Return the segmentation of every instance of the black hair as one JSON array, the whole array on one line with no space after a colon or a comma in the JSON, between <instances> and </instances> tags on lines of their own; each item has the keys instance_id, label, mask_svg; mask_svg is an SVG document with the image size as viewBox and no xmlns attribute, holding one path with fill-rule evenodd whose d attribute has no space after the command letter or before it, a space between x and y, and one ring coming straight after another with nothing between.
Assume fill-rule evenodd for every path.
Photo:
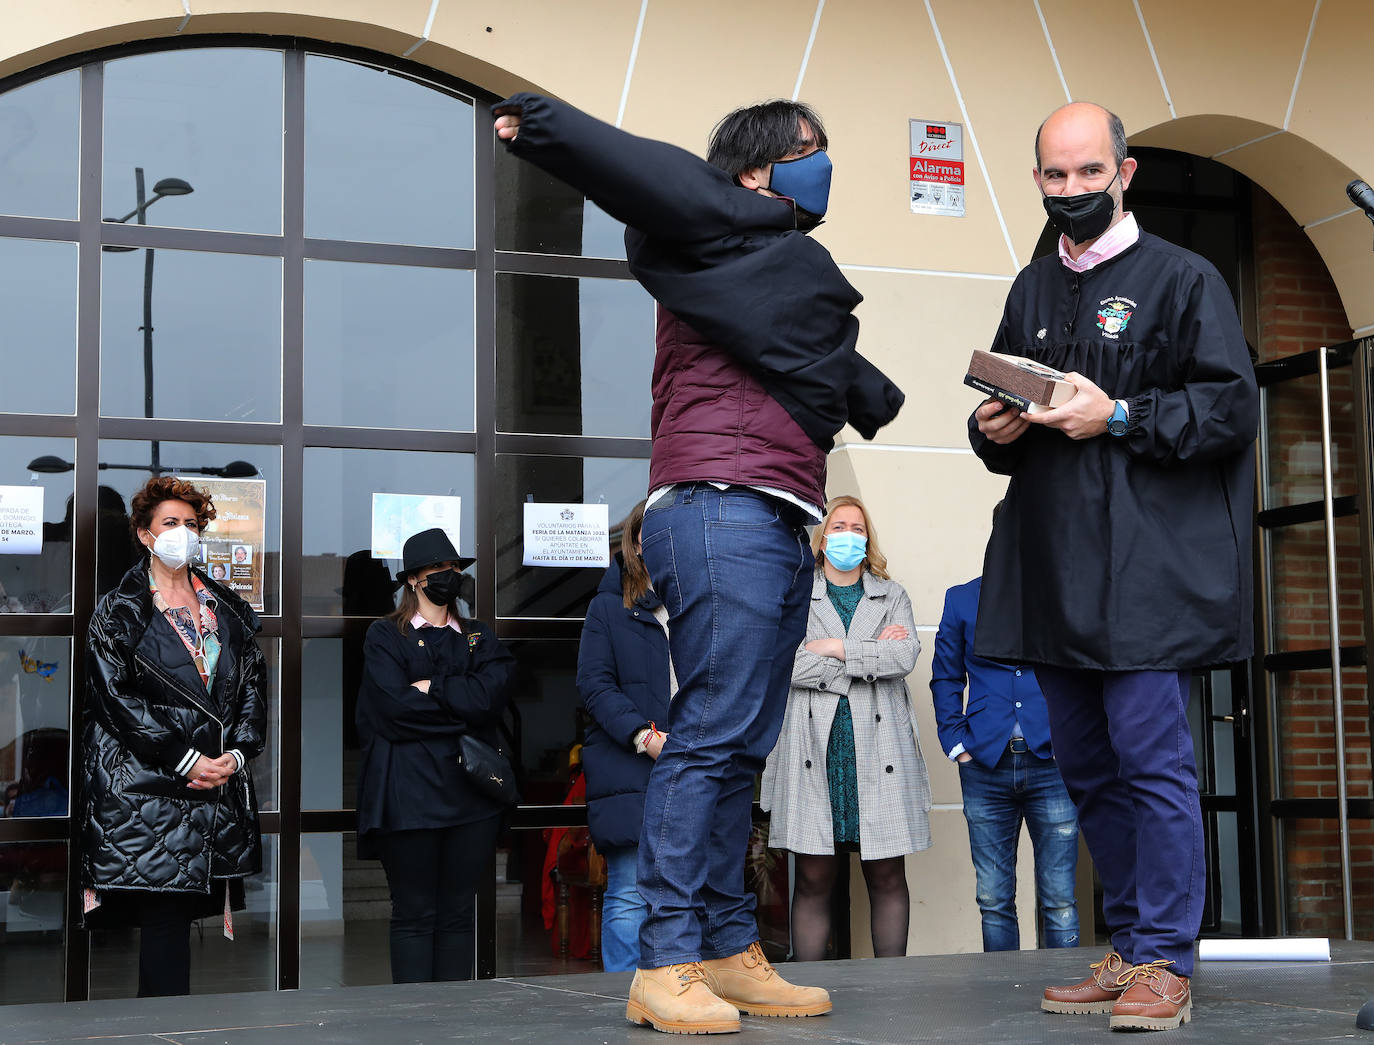
<instances>
[{"instance_id":1,"label":"black hair","mask_svg":"<svg viewBox=\"0 0 1374 1045\"><path fill-rule=\"evenodd\" d=\"M708 162L735 178L744 172L779 160L802 148L812 139L821 150L828 147L828 138L820 117L812 107L803 103L781 98L734 110L721 119L711 131L707 155ZM814 139L805 138L801 127L802 120L809 126Z\"/></svg>"},{"instance_id":2,"label":"black hair","mask_svg":"<svg viewBox=\"0 0 1374 1045\"><path fill-rule=\"evenodd\" d=\"M1115 113L1096 103L1089 103L1096 105L1106 116L1113 152L1113 157L1118 170L1127 156L1127 145L1126 134L1122 120ZM1035 149L1036 171L1042 171L1040 151L1040 141L1043 128L1049 117L1038 126L1035 138Z\"/></svg>"}]
</instances>

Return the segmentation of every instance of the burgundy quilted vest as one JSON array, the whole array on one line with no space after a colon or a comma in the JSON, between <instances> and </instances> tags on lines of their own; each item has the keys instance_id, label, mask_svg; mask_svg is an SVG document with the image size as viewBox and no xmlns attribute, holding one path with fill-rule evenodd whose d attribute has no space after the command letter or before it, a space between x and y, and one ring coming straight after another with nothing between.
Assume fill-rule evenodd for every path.
<instances>
[{"instance_id":1,"label":"burgundy quilted vest","mask_svg":"<svg viewBox=\"0 0 1374 1045\"><path fill-rule=\"evenodd\" d=\"M819 507L825 504L826 456L784 409L741 364L723 350L716 347L660 305L657 311L656 356L653 374L652 451L649 490L692 480L777 488Z\"/></svg>"}]
</instances>

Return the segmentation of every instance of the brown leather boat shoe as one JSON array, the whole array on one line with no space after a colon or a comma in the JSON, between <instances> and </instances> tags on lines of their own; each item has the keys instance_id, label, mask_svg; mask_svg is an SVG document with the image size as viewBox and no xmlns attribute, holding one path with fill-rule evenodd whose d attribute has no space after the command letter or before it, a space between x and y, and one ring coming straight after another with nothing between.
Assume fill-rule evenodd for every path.
<instances>
[{"instance_id":1,"label":"brown leather boat shoe","mask_svg":"<svg viewBox=\"0 0 1374 1045\"><path fill-rule=\"evenodd\" d=\"M1115 951L1108 953L1103 959L1090 965L1091 972L1087 978L1075 984L1045 988L1041 1007L1043 1011L1059 1014L1105 1014L1113 1012L1113 1005L1126 989L1126 984L1120 980L1132 967Z\"/></svg>"},{"instance_id":2,"label":"brown leather boat shoe","mask_svg":"<svg viewBox=\"0 0 1374 1045\"><path fill-rule=\"evenodd\" d=\"M1191 992L1188 978L1175 975L1166 968L1174 963L1165 959L1150 963L1135 966L1126 972L1121 981L1126 984L1126 989L1116 1001L1111 1011L1110 1026L1112 1030L1172 1030L1191 1020Z\"/></svg>"}]
</instances>

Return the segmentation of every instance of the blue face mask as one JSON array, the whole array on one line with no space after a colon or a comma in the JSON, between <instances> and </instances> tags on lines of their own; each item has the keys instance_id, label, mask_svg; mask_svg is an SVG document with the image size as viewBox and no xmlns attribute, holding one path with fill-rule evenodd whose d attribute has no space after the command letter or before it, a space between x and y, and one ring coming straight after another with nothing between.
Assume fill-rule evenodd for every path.
<instances>
[{"instance_id":1,"label":"blue face mask","mask_svg":"<svg viewBox=\"0 0 1374 1045\"><path fill-rule=\"evenodd\" d=\"M791 199L799 210L799 227L812 228L820 222L827 210L832 171L832 165L825 151L818 150L802 158L774 162L769 188L773 192Z\"/></svg>"},{"instance_id":2,"label":"blue face mask","mask_svg":"<svg viewBox=\"0 0 1374 1045\"><path fill-rule=\"evenodd\" d=\"M866 536L851 532L838 532L825 535L824 555L838 571L847 572L859 566L865 558L867 540Z\"/></svg>"}]
</instances>

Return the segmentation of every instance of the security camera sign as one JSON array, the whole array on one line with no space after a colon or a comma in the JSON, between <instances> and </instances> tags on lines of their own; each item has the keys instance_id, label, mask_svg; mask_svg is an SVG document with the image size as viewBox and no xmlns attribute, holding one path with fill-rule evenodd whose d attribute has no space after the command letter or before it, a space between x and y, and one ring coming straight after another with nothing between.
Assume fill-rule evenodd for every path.
<instances>
[{"instance_id":1,"label":"security camera sign","mask_svg":"<svg viewBox=\"0 0 1374 1045\"><path fill-rule=\"evenodd\" d=\"M910 155L909 188L912 213L963 217L965 213L965 179L962 125L932 120L910 119Z\"/></svg>"},{"instance_id":2,"label":"security camera sign","mask_svg":"<svg viewBox=\"0 0 1374 1045\"><path fill-rule=\"evenodd\" d=\"M41 554L43 533L43 488L24 486L0 486L0 554L32 555Z\"/></svg>"}]
</instances>

